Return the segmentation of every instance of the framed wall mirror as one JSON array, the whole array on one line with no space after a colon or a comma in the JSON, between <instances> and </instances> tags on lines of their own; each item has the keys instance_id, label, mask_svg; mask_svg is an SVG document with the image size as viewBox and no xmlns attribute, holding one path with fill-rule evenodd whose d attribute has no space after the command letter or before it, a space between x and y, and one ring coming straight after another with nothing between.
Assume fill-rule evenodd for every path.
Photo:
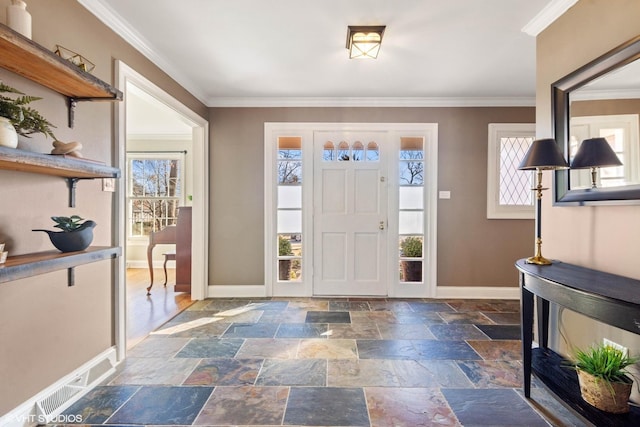
<instances>
[{"instance_id":1,"label":"framed wall mirror","mask_svg":"<svg viewBox=\"0 0 640 427\"><path fill-rule=\"evenodd\" d=\"M568 163L572 161L582 141L586 139L600 137L605 138L621 162L621 166L597 168L593 183L590 169L559 170L555 172L555 204L587 205L610 204L640 204L640 35L614 49L552 84L552 107L554 135Z\"/></svg>"}]
</instances>

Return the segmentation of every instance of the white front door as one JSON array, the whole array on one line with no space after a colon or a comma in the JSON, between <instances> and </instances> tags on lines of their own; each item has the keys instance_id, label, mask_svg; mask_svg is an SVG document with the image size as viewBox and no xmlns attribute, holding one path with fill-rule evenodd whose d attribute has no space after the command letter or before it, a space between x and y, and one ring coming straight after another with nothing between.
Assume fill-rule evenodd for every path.
<instances>
[{"instance_id":1,"label":"white front door","mask_svg":"<svg viewBox=\"0 0 640 427\"><path fill-rule=\"evenodd\" d=\"M314 191L313 246L314 270L313 295L387 295L387 205L387 177L386 132L317 131L314 134Z\"/></svg>"}]
</instances>

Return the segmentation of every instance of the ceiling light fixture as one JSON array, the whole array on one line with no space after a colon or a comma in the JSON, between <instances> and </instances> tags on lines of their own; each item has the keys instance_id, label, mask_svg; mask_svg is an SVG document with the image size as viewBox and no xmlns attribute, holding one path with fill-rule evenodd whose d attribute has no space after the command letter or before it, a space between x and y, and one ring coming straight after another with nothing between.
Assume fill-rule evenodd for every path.
<instances>
[{"instance_id":1,"label":"ceiling light fixture","mask_svg":"<svg viewBox=\"0 0 640 427\"><path fill-rule=\"evenodd\" d=\"M349 59L360 58L364 58L373 59L377 58L380 48L382 39L386 26L348 26L346 49L349 49Z\"/></svg>"}]
</instances>

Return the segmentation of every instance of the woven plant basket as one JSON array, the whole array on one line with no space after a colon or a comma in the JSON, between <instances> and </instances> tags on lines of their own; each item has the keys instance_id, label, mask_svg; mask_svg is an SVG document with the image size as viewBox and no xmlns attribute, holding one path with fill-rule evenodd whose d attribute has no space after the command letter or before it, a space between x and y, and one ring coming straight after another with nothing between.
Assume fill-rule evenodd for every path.
<instances>
[{"instance_id":1,"label":"woven plant basket","mask_svg":"<svg viewBox=\"0 0 640 427\"><path fill-rule=\"evenodd\" d=\"M578 378L582 397L586 402L603 411L616 414L620 414L629 412L629 407L628 402L632 389L632 382L627 383L621 382L608 382L583 371L578 369Z\"/></svg>"}]
</instances>

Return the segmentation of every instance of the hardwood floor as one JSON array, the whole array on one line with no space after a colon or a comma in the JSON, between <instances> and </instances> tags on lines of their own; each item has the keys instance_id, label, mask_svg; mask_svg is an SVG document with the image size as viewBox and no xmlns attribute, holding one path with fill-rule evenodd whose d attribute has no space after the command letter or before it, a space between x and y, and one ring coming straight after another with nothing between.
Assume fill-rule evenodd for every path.
<instances>
[{"instance_id":1,"label":"hardwood floor","mask_svg":"<svg viewBox=\"0 0 640 427\"><path fill-rule=\"evenodd\" d=\"M149 285L149 269L143 269L129 268L127 272L127 349L129 349L146 337L149 333L156 329L192 304L189 293L174 293L175 275L175 269L167 269L168 279L166 289L162 284L164 280L164 273L162 269L154 269L154 284L149 297L146 290Z\"/></svg>"}]
</instances>

